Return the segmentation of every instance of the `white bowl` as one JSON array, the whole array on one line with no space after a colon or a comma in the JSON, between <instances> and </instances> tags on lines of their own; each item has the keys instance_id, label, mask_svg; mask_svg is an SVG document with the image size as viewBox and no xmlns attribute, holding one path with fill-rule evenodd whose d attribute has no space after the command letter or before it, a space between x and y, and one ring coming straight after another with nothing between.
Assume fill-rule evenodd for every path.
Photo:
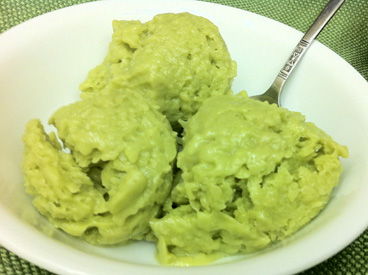
<instances>
[{"instance_id":1,"label":"white bowl","mask_svg":"<svg viewBox=\"0 0 368 275\"><path fill-rule=\"evenodd\" d=\"M266 90L301 37L301 33L278 22L241 10L209 3L193 1L173 1L169 0L145 1L126 0L122 1L102 1L79 5L46 14L14 27L0 36L0 225L0 243L18 255L50 271L63 274L104 274L108 273L147 274L224 274L231 273L267 274L294 273L308 268L328 258L345 247L368 227L368 111L368 83L347 62L318 42L314 43L286 84L282 100L284 107L304 113L308 119L323 129L339 142L348 146L350 150L350 157L343 161L344 170L340 184L334 191L329 203L319 216L289 239L265 251L255 254L228 258L209 266L185 268L171 268L159 266L154 258L155 248L153 244L142 242L111 248L94 247L53 228L32 206L32 198L25 193L20 166L23 147L21 139L25 124L31 118L40 117L44 123L57 108L79 98L78 86L84 79L88 71L101 62L106 53L112 32L111 23L112 19L133 19L150 20L155 14L186 11L206 17L218 25L232 55L238 63L238 76L233 84L234 91L246 89L251 96Z\"/></svg>"}]
</instances>

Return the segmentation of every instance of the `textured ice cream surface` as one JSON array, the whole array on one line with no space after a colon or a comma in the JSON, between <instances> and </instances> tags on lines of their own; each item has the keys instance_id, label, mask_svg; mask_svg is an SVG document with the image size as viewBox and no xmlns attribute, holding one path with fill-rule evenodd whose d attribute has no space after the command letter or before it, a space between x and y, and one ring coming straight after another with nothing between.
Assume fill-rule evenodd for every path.
<instances>
[{"instance_id":1,"label":"textured ice cream surface","mask_svg":"<svg viewBox=\"0 0 368 275\"><path fill-rule=\"evenodd\" d=\"M232 59L225 43L217 27L207 19L188 13L175 14L169 13L155 16L152 20L145 23L138 21L114 21L112 40L107 55L102 63L90 71L86 79L80 86L84 96L94 93L99 93L118 88L130 88L140 92L157 103L160 107L161 112L167 117L175 129L179 126L178 121L190 118L198 109L204 100L213 95L229 94L233 79L236 75L236 63Z\"/></svg>"},{"instance_id":2,"label":"textured ice cream surface","mask_svg":"<svg viewBox=\"0 0 368 275\"><path fill-rule=\"evenodd\" d=\"M55 133L46 134L40 121L36 119L29 121L23 139L25 146L22 166L27 192L34 196L33 204L55 227L60 228L72 235L85 238L88 242L96 244L112 244L124 242L130 239L141 239L150 231L149 220L159 214L162 204L170 193L172 182L172 167L176 152L176 136L166 118L149 102L139 94L127 92L123 93L113 93L96 95L61 108L49 120L57 129L57 133L63 144L61 145Z\"/></svg>"},{"instance_id":3,"label":"textured ice cream surface","mask_svg":"<svg viewBox=\"0 0 368 275\"><path fill-rule=\"evenodd\" d=\"M227 95L214 97L207 100L200 109L184 126L183 150L178 154L179 182L174 188L165 206L166 213L163 218L150 222L154 233L158 239L159 259L165 265L185 265L202 264L223 256L256 251L264 248L291 235L314 218L325 206L333 189L338 183L342 168L339 157L348 157L347 148L338 144L329 136L310 122L305 122L305 118L299 113L248 98L245 93L237 95Z\"/></svg>"},{"instance_id":4,"label":"textured ice cream surface","mask_svg":"<svg viewBox=\"0 0 368 275\"><path fill-rule=\"evenodd\" d=\"M305 119L302 114L250 99L245 92L233 96L230 86L236 74L236 63L232 59L217 27L207 19L187 13L157 15L145 24L139 21L114 21L112 39L106 56L102 63L90 71L81 86L81 100L60 108L52 116L48 122L56 128L56 132L46 133L40 120L34 119L28 123L23 137L24 147L22 166L26 189L34 198L33 204L54 226L96 245L124 243L129 240L145 240L157 242L158 259L161 264L181 266L206 264L225 256L259 251L290 236L318 215L328 202L334 187L338 184L342 168L339 158L348 156L347 148L338 144L327 134ZM183 135L179 139L173 129Z\"/></svg>"}]
</instances>

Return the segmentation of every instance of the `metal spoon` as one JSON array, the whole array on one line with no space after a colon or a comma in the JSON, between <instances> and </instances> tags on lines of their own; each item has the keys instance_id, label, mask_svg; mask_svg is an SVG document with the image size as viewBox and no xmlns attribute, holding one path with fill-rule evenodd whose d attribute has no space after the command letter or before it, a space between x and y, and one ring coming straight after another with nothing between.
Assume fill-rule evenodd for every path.
<instances>
[{"instance_id":1,"label":"metal spoon","mask_svg":"<svg viewBox=\"0 0 368 275\"><path fill-rule=\"evenodd\" d=\"M281 92L284 85L288 77L291 73L303 55L307 50L313 41L336 12L338 10L345 0L330 0L324 9L317 18L313 24L298 43L291 55L287 60L269 89L265 93L255 96L250 97L260 101L266 101L272 104L274 103L281 107Z\"/></svg>"}]
</instances>

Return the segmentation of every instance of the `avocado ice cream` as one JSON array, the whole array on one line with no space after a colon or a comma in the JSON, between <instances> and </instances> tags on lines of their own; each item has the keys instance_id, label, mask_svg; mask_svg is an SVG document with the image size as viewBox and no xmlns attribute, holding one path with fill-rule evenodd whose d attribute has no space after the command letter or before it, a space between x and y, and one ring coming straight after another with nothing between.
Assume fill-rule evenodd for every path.
<instances>
[{"instance_id":1,"label":"avocado ice cream","mask_svg":"<svg viewBox=\"0 0 368 275\"><path fill-rule=\"evenodd\" d=\"M230 85L236 74L236 67L216 26L206 19L186 13L157 15L145 24L138 21L114 21L112 40L106 57L102 63L90 71L85 81L80 85L81 99L56 111L48 122L58 130L47 134L39 119L32 119L26 127L22 165L26 189L34 198L33 204L55 226L74 236L78 236L93 244L100 245L123 243L129 240L147 240L157 242L159 263L166 265L196 265L209 263L221 257L260 250L291 235L318 214L327 202L331 192L338 182L342 169L339 158L348 156L347 148L336 143L328 135L311 123L307 123L301 114L251 99L244 92L233 96ZM172 129L179 131L184 128L182 140Z\"/></svg>"},{"instance_id":2,"label":"avocado ice cream","mask_svg":"<svg viewBox=\"0 0 368 275\"><path fill-rule=\"evenodd\" d=\"M205 99L211 96L231 93L231 86L233 79L236 75L236 63L232 59L224 41L217 27L207 19L187 13L163 14L155 16L152 20L145 23L138 21L114 21L112 39L107 56L101 64L89 72L88 77L80 86L84 96L94 93L103 93L118 88L129 88L142 93L156 102L159 106L162 113L167 116L174 128L179 127L178 120L186 120L194 114Z\"/></svg>"},{"instance_id":3,"label":"avocado ice cream","mask_svg":"<svg viewBox=\"0 0 368 275\"><path fill-rule=\"evenodd\" d=\"M180 171L177 184L173 189L165 207L165 217L151 222L151 228L158 239L159 261L166 265L189 265L202 264L226 255L252 252L266 247L291 235L317 215L328 201L332 190L337 185L342 168L338 156L348 157L347 148L338 144L329 136L313 124L306 122L302 115L268 103L256 101L242 93L238 95L227 95L210 98L202 106L198 112L184 126L183 150L179 152L177 164Z\"/></svg>"},{"instance_id":4,"label":"avocado ice cream","mask_svg":"<svg viewBox=\"0 0 368 275\"><path fill-rule=\"evenodd\" d=\"M102 94L90 97L61 108L52 116L49 122L57 128L59 137L65 147L63 149L55 133L46 134L40 120L36 119L29 121L23 139L25 146L22 166L27 192L34 196L33 204L55 226L74 236L79 236L94 244L112 244L124 242L130 239L141 239L150 231L149 220L159 214L161 206L171 191L172 179L172 166L176 153L176 135L172 130L166 118L151 104L138 93L110 93L106 95Z\"/></svg>"}]
</instances>

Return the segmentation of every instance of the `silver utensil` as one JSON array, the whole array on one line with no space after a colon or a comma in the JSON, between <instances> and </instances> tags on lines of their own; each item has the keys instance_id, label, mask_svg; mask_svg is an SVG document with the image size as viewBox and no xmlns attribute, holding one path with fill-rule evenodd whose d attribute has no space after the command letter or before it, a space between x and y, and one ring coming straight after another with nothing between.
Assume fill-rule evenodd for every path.
<instances>
[{"instance_id":1,"label":"silver utensil","mask_svg":"<svg viewBox=\"0 0 368 275\"><path fill-rule=\"evenodd\" d=\"M251 98L261 101L266 101L272 104L276 104L281 107L281 92L284 85L287 79L291 73L311 44L325 26L341 6L345 0L330 0L313 24L305 34L299 42L286 62L278 74L276 78L269 89L264 93L260 95L252 96Z\"/></svg>"}]
</instances>

